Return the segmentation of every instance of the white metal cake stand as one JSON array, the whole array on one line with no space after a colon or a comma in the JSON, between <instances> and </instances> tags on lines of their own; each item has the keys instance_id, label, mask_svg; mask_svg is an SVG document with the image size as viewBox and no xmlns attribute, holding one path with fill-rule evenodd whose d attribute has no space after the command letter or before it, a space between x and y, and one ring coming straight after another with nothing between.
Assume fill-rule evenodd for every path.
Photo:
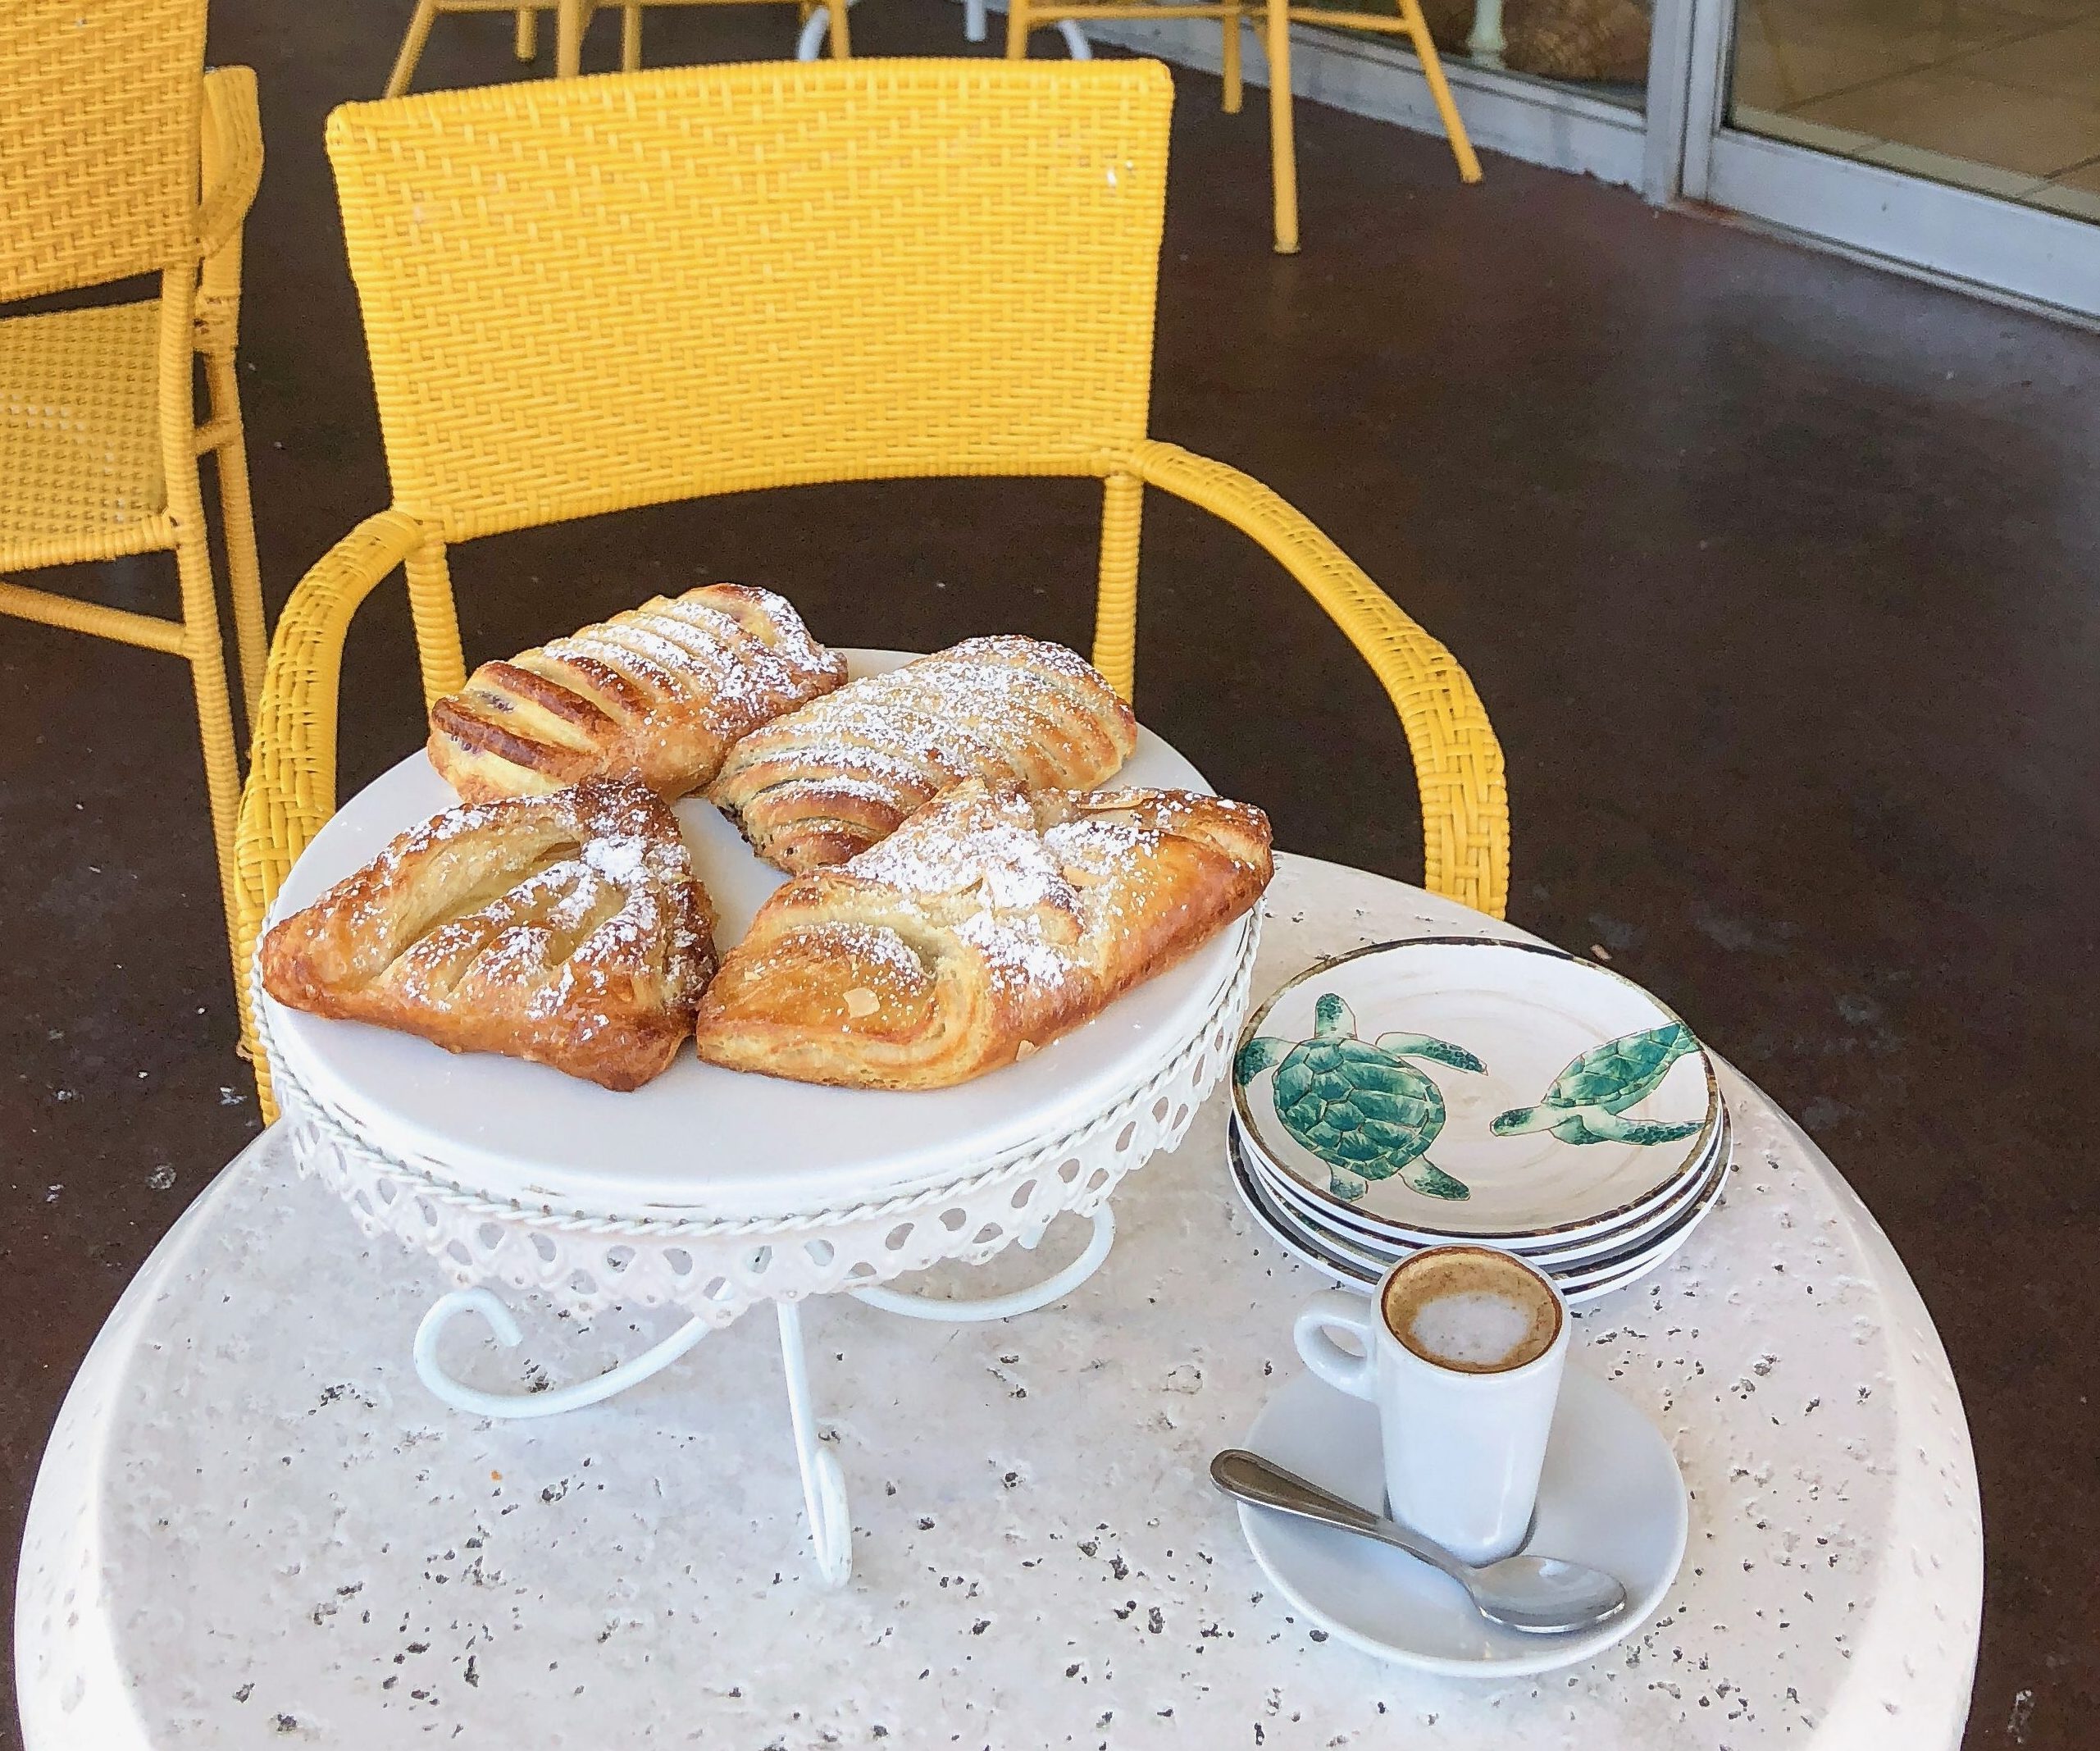
<instances>
[{"instance_id":1,"label":"white metal cake stand","mask_svg":"<svg viewBox=\"0 0 2100 1751\"><path fill-rule=\"evenodd\" d=\"M963 1322L1007 1318L1059 1300L1100 1267L1114 1238L1108 1197L1123 1174L1179 1142L1228 1064L1247 1002L1259 926L1250 914L1191 957L1019 1065L954 1089L909 1094L831 1089L729 1072L686 1054L643 1090L615 1094L542 1066L489 1055L453 1056L412 1036L289 1010L257 989L256 1018L295 1164L342 1196L367 1234L387 1233L432 1255L458 1287L431 1305L413 1340L414 1366L430 1391L462 1412L496 1418L543 1417L594 1403L652 1376L760 1301L775 1304L795 1445L818 1573L836 1585L851 1572L850 1525L841 1470L816 1439L799 1302L840 1290L884 1310L921 1319ZM687 1320L654 1346L590 1379L523 1392L488 1392L457 1377L440 1353L449 1326L471 1312L508 1347L522 1338L498 1288L535 1293L579 1316L617 1303L683 1310ZM395 835L456 801L420 752L367 787L323 828L289 876L272 916L297 910L369 860ZM975 1301L927 1297L890 1287L892 1279L948 1260L981 1264L1014 1243L1032 1250L1057 1215L1091 1215L1093 1235L1078 1257L1027 1289ZM676 805L695 864L719 912L718 945L733 945L780 878L705 801ZM1159 738L1141 731L1139 747L1115 782L1206 788L1196 769ZM900 653L851 652L855 673L908 661Z\"/></svg>"}]
</instances>

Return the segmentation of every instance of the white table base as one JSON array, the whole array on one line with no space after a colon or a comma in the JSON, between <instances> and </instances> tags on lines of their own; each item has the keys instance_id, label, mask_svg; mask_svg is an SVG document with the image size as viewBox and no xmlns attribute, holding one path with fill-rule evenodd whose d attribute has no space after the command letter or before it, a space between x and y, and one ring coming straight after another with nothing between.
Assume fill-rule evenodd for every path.
<instances>
[{"instance_id":1,"label":"white table base","mask_svg":"<svg viewBox=\"0 0 2100 1751\"><path fill-rule=\"evenodd\" d=\"M807 1379L782 1417L763 1325L744 1319L613 1402L535 1421L466 1416L430 1398L407 1361L438 1272L388 1235L362 1240L326 1190L295 1179L265 1139L200 1197L130 1288L83 1367L52 1437L30 1512L17 1597L17 1676L28 1751L222 1746L838 1744L1401 1744L1414 1748L1943 1748L1958 1743L1977 1641L1982 1557L1975 1476L1957 1396L1925 1309L1880 1231L1806 1137L1745 1082L1730 1078L1739 1165L1724 1206L1656 1276L1584 1312L1572 1359L1626 1393L1670 1437L1692 1493L1692 1551L1664 1610L1627 1644L1569 1672L1500 1685L1420 1677L1315 1637L1270 1594L1204 1471L1292 1367L1291 1313L1320 1283L1254 1230L1225 1181L1223 1100L1123 1190L1114 1259L1046 1318L937 1328L822 1297L801 1306ZM1288 858L1272 896L1258 990L1323 954L1387 937L1501 927L1376 877ZM517 1350L474 1352L472 1380L491 1391L586 1377L660 1337L676 1316L608 1310L555 1316L532 1305ZM804 1512L801 1471L768 1459L797 1421L855 1483L851 1515L819 1519L827 1544L853 1547L853 1584L827 1590L788 1557ZM1016 1247L981 1266L943 1266L932 1291L1023 1288L1043 1265ZM1043 1247L1076 1252L1084 1224L1062 1221Z\"/></svg>"}]
</instances>

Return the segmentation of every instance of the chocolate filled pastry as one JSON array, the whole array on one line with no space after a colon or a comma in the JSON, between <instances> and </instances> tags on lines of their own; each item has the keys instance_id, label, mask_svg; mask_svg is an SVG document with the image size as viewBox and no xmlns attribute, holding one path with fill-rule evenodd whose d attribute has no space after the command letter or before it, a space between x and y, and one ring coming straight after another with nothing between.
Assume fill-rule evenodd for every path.
<instances>
[{"instance_id":1,"label":"chocolate filled pastry","mask_svg":"<svg viewBox=\"0 0 2100 1751\"><path fill-rule=\"evenodd\" d=\"M1119 995L1180 960L1253 905L1271 878L1269 822L1253 806L1186 791L1134 789L1101 793L1033 792L970 780L952 788L873 849L840 866L800 876L775 891L724 962L700 1005L695 1034L701 1058L731 1068L846 1087L918 1090L951 1086L1012 1063L1098 1014Z\"/></svg>"},{"instance_id":2,"label":"chocolate filled pastry","mask_svg":"<svg viewBox=\"0 0 2100 1751\"><path fill-rule=\"evenodd\" d=\"M429 758L466 801L553 791L590 778L635 777L670 800L709 783L735 742L755 727L840 686L846 677L844 658L813 641L792 605L771 591L726 582L695 588L675 599L660 597L570 636L477 668L461 692L438 700L430 710Z\"/></svg>"},{"instance_id":3,"label":"chocolate filled pastry","mask_svg":"<svg viewBox=\"0 0 2100 1751\"><path fill-rule=\"evenodd\" d=\"M971 640L886 673L860 679L754 732L734 748L708 793L764 860L794 874L842 863L878 842L943 790L969 777L1027 789L1086 789L1111 777L1135 750L1137 728L1129 711L1100 673L1066 647L1011 635Z\"/></svg>"},{"instance_id":4,"label":"chocolate filled pastry","mask_svg":"<svg viewBox=\"0 0 2100 1751\"><path fill-rule=\"evenodd\" d=\"M260 951L263 987L280 1004L324 1016L362 1021L414 1033L456 1052L491 1051L530 1060L619 1091L636 1088L667 1069L690 1032L700 994L715 966L711 909L669 807L638 782L605 780L553 794L458 807L396 838L375 860L268 932Z\"/></svg>"}]
</instances>

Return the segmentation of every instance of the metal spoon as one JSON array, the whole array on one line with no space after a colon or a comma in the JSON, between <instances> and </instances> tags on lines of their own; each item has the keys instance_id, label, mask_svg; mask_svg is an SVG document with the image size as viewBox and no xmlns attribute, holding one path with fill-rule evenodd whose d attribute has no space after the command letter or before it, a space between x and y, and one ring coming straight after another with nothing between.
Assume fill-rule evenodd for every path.
<instances>
[{"instance_id":1,"label":"metal spoon","mask_svg":"<svg viewBox=\"0 0 2100 1751\"><path fill-rule=\"evenodd\" d=\"M1624 1588L1616 1579L1593 1567L1551 1557L1519 1555L1478 1567L1383 1516L1351 1503L1248 1451L1229 1448L1217 1454L1210 1466L1212 1479L1224 1493L1237 1499L1339 1528L1397 1548L1446 1573L1462 1585L1482 1616L1513 1630L1543 1635L1592 1627L1618 1614L1628 1603Z\"/></svg>"}]
</instances>

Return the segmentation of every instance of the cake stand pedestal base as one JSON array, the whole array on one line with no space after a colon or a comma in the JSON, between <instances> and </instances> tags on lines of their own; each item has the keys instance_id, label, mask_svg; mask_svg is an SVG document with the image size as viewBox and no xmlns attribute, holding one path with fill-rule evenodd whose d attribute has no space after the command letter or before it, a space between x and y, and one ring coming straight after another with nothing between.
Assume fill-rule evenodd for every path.
<instances>
[{"instance_id":1,"label":"cake stand pedestal base","mask_svg":"<svg viewBox=\"0 0 2100 1751\"><path fill-rule=\"evenodd\" d=\"M437 1299L420 1322L412 1346L414 1368L426 1388L449 1407L470 1415L508 1420L544 1417L596 1404L650 1378L691 1350L713 1327L695 1316L647 1350L585 1381L540 1391L494 1393L471 1386L447 1371L437 1354L442 1334L460 1316L478 1316L499 1344L508 1349L522 1343L522 1333L508 1305L490 1289L477 1287L454 1290ZM811 1534L813 1566L826 1585L843 1587L851 1575L850 1517L842 1470L819 1442L812 1406L799 1300L782 1299L775 1303L793 1439ZM880 1311L927 1320L963 1324L1000 1320L1038 1311L1075 1290L1101 1267L1114 1242L1115 1220L1105 1202L1091 1213L1092 1233L1085 1249L1069 1265L1026 1288L993 1297L936 1299L876 1285L846 1291ZM1040 1235L1020 1242L1032 1249Z\"/></svg>"}]
</instances>

